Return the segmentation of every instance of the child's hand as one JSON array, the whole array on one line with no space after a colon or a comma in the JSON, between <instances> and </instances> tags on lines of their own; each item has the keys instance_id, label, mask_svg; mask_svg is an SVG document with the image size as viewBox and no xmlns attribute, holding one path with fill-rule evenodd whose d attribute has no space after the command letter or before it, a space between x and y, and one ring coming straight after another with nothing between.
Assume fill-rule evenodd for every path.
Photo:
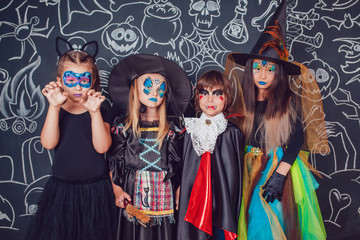
<instances>
[{"instance_id":1,"label":"child's hand","mask_svg":"<svg viewBox=\"0 0 360 240\"><path fill-rule=\"evenodd\" d=\"M47 99L50 105L51 106L56 107L61 106L66 100L68 95L69 94L65 92L61 92L60 83L52 81L46 85L42 91L43 94Z\"/></svg>"},{"instance_id":2,"label":"child's hand","mask_svg":"<svg viewBox=\"0 0 360 240\"><path fill-rule=\"evenodd\" d=\"M130 203L131 199L130 195L121 189L115 193L115 203L117 207L123 208L125 207L124 204L125 199L127 199Z\"/></svg>"},{"instance_id":3,"label":"child's hand","mask_svg":"<svg viewBox=\"0 0 360 240\"><path fill-rule=\"evenodd\" d=\"M175 210L178 210L179 206L179 202L180 190L180 186L179 186L176 191L175 194L175 203L176 207L175 205Z\"/></svg>"},{"instance_id":4,"label":"child's hand","mask_svg":"<svg viewBox=\"0 0 360 240\"><path fill-rule=\"evenodd\" d=\"M96 92L94 91L96 90L92 89L87 92L87 97L85 101L85 99L81 99L80 102L89 112L94 112L99 111L101 103L105 100L105 96L102 96L100 92Z\"/></svg>"}]
</instances>

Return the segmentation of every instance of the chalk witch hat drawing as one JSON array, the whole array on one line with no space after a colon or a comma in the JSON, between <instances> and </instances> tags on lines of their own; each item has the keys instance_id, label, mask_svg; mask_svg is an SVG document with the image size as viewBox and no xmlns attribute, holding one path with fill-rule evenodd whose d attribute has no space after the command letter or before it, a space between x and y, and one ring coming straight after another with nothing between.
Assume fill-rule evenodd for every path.
<instances>
[{"instance_id":1,"label":"chalk witch hat drawing","mask_svg":"<svg viewBox=\"0 0 360 240\"><path fill-rule=\"evenodd\" d=\"M301 68L297 65L290 62L288 60L289 53L286 47L286 0L282 0L281 4L279 6L269 21L265 30L261 34L258 39L256 43L249 54L245 53L232 53L227 56L232 57L236 63L245 67L247 59L252 58L261 59L283 65L288 71L290 75L299 75L301 72Z\"/></svg>"}]
</instances>

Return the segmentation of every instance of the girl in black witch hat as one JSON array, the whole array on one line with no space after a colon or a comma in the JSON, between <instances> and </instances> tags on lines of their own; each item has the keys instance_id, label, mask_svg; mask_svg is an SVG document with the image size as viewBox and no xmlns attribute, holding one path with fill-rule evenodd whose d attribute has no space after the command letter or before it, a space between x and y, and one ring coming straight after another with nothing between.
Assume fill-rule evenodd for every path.
<instances>
[{"instance_id":1,"label":"girl in black witch hat","mask_svg":"<svg viewBox=\"0 0 360 240\"><path fill-rule=\"evenodd\" d=\"M167 240L174 239L175 222L174 218L175 200L175 193L179 184L177 180L180 174L181 162L179 151L181 147L178 142L179 132L174 123L168 116L178 117L186 110L191 96L191 87L190 82L184 71L175 63L159 56L141 54L128 57L119 62L111 72L109 82L110 95L116 107L123 111L127 111L127 115L123 117L116 117L112 129L113 144L108 153L108 158L113 181L113 187L116 198L116 204L120 209L117 239L139 240L144 239L162 239ZM131 204L141 212L150 217L150 222L146 224L124 210L125 204Z\"/></svg>"},{"instance_id":2,"label":"girl in black witch hat","mask_svg":"<svg viewBox=\"0 0 360 240\"><path fill-rule=\"evenodd\" d=\"M321 100L321 96L303 96L310 92L305 89L313 87L314 93L319 93L316 82L308 69L300 64L287 61L288 53L285 45L286 1L282 1L265 31L260 37L250 54L233 53L228 56L226 67L226 72L231 77L240 78L242 92L241 100L238 106L243 109L244 117L239 124L245 135L245 140L248 145L245 150L243 192L243 198L240 215L239 226L239 239L325 239L326 235L315 191L318 186L310 171L311 165L307 162L308 154L301 150L308 150L314 153L324 152L329 149L327 141ZM245 70L233 75L235 69L240 69L244 66Z\"/></svg>"},{"instance_id":3,"label":"girl in black witch hat","mask_svg":"<svg viewBox=\"0 0 360 240\"><path fill-rule=\"evenodd\" d=\"M95 57L99 48L96 42L85 43L80 51L75 51L65 39L57 38L56 47L60 57L57 68L57 81L51 81L44 88L42 92L49 102L49 106L46 118L41 134L41 144L48 149L55 149L51 176L45 186L38 203L38 210L28 228L28 233L26 239L43 240L72 240L76 239L111 240L115 238L116 230L116 217L113 191L107 165L104 154L111 145L110 124L110 116L100 104L106 99L98 91L100 81L98 70L95 63Z\"/></svg>"}]
</instances>

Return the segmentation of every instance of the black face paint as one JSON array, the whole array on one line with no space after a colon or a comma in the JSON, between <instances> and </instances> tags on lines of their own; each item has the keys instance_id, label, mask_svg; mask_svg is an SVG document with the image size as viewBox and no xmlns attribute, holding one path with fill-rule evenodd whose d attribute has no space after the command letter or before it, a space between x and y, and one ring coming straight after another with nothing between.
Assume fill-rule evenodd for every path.
<instances>
[{"instance_id":1,"label":"black face paint","mask_svg":"<svg viewBox=\"0 0 360 240\"><path fill-rule=\"evenodd\" d=\"M205 89L201 89L200 92L201 95L209 95L209 91Z\"/></svg>"},{"instance_id":2,"label":"black face paint","mask_svg":"<svg viewBox=\"0 0 360 240\"><path fill-rule=\"evenodd\" d=\"M223 95L223 91L219 89L215 90L212 92L212 95Z\"/></svg>"}]
</instances>

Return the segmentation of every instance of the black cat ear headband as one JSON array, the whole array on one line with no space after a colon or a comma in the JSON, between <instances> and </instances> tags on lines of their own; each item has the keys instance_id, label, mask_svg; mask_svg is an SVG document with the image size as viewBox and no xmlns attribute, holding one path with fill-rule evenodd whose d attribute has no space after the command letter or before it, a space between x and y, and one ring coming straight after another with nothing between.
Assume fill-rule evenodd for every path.
<instances>
[{"instance_id":1,"label":"black cat ear headband","mask_svg":"<svg viewBox=\"0 0 360 240\"><path fill-rule=\"evenodd\" d=\"M80 50L78 50L74 49L70 43L65 39L61 37L57 37L56 40L56 50L59 56L61 56L65 53L69 51L82 51L87 53L88 54L95 60L95 58L98 53L98 43L95 41L91 41L83 45Z\"/></svg>"}]
</instances>

